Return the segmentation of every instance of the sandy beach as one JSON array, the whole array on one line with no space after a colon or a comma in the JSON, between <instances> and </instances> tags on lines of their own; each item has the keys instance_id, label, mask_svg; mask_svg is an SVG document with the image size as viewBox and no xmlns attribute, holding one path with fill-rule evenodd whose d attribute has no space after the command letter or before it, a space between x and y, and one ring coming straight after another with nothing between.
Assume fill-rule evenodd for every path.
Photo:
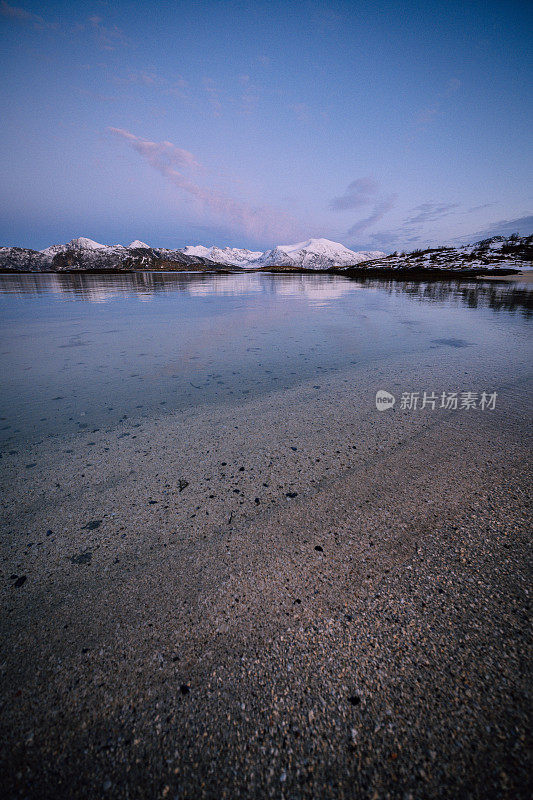
<instances>
[{"instance_id":1,"label":"sandy beach","mask_svg":"<svg viewBox=\"0 0 533 800\"><path fill-rule=\"evenodd\" d=\"M493 354L499 401L494 412L375 411L375 391L448 384L454 373L471 386L483 380L484 364L466 366L461 348L441 347L422 356L393 358L371 368L349 371L232 407L206 406L156 419L126 419L119 427L50 438L4 455L3 503L7 536L2 539L3 600L2 637L2 787L6 797L335 798L528 797L529 561L527 351Z\"/></svg>"},{"instance_id":2,"label":"sandy beach","mask_svg":"<svg viewBox=\"0 0 533 800\"><path fill-rule=\"evenodd\" d=\"M532 655L533 215L531 208L531 37L533 5L523 2L353 2L349 0L156 2L0 0L2 71L0 285L0 800L531 800L533 793Z\"/></svg>"}]
</instances>

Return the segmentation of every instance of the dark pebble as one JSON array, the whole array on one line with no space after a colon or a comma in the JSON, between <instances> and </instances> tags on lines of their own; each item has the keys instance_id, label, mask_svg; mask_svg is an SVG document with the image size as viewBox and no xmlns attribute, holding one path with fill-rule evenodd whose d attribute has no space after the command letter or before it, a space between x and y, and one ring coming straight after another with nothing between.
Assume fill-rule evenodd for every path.
<instances>
[{"instance_id":1,"label":"dark pebble","mask_svg":"<svg viewBox=\"0 0 533 800\"><path fill-rule=\"evenodd\" d=\"M92 553L88 552L87 553L83 553L76 556L72 556L70 560L74 564L80 565L90 563L92 558Z\"/></svg>"},{"instance_id":2,"label":"dark pebble","mask_svg":"<svg viewBox=\"0 0 533 800\"><path fill-rule=\"evenodd\" d=\"M298 494L297 492L287 492L286 495L286 497L291 498L295 498Z\"/></svg>"},{"instance_id":3,"label":"dark pebble","mask_svg":"<svg viewBox=\"0 0 533 800\"><path fill-rule=\"evenodd\" d=\"M95 520L88 522L84 527L83 525L82 529L93 530L97 529L101 524L103 520Z\"/></svg>"},{"instance_id":4,"label":"dark pebble","mask_svg":"<svg viewBox=\"0 0 533 800\"><path fill-rule=\"evenodd\" d=\"M186 695L190 693L190 687L186 684L182 684L180 687L180 691L182 695Z\"/></svg>"},{"instance_id":5,"label":"dark pebble","mask_svg":"<svg viewBox=\"0 0 533 800\"><path fill-rule=\"evenodd\" d=\"M15 587L18 588L22 586L23 586L27 579L27 577L23 575L18 578L17 579L14 584Z\"/></svg>"},{"instance_id":6,"label":"dark pebble","mask_svg":"<svg viewBox=\"0 0 533 800\"><path fill-rule=\"evenodd\" d=\"M361 701L360 697L356 695L353 695L348 698L349 703L353 706L355 706L359 705Z\"/></svg>"},{"instance_id":7,"label":"dark pebble","mask_svg":"<svg viewBox=\"0 0 533 800\"><path fill-rule=\"evenodd\" d=\"M323 548L320 546L318 545L314 547L315 551L319 552L323 552Z\"/></svg>"},{"instance_id":8,"label":"dark pebble","mask_svg":"<svg viewBox=\"0 0 533 800\"><path fill-rule=\"evenodd\" d=\"M189 484L189 482L184 479L180 478L178 482L178 488L180 492L184 490Z\"/></svg>"},{"instance_id":9,"label":"dark pebble","mask_svg":"<svg viewBox=\"0 0 533 800\"><path fill-rule=\"evenodd\" d=\"M36 466L36 463L28 463L30 464L26 464L26 469L28 469L32 468Z\"/></svg>"}]
</instances>

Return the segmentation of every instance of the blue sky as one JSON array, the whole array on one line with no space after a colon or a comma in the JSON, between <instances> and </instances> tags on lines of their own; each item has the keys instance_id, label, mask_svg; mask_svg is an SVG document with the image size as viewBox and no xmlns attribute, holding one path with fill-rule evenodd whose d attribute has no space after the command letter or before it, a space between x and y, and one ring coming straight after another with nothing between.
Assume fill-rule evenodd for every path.
<instances>
[{"instance_id":1,"label":"blue sky","mask_svg":"<svg viewBox=\"0 0 533 800\"><path fill-rule=\"evenodd\" d=\"M2 125L0 129L0 243L39 248L83 235L108 243L141 239L153 245L220 244L262 249L314 237L327 237L355 249L412 249L427 244L474 239L497 232L533 233L531 58L532 4L524 2L342 2L98 2L29 2L1 0L0 7Z\"/></svg>"}]
</instances>

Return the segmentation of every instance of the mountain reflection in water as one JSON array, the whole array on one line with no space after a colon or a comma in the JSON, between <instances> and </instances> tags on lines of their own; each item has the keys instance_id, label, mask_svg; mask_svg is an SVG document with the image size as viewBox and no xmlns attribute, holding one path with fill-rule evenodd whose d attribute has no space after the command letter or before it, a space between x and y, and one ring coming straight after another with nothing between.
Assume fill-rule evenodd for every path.
<instances>
[{"instance_id":1,"label":"mountain reflection in water","mask_svg":"<svg viewBox=\"0 0 533 800\"><path fill-rule=\"evenodd\" d=\"M390 294L405 294L422 302L441 303L457 302L472 308L489 308L493 310L510 312L518 310L529 317L533 311L533 290L518 283L476 280L416 281L380 279L350 280L340 276L330 275L247 273L232 274L172 273L138 272L121 274L54 273L10 274L0 276L0 295L37 295L54 294L66 299L105 302L129 295L145 298L162 293L184 292L194 296L222 295L243 296L260 293L298 297L325 304L342 296L361 289L380 290Z\"/></svg>"}]
</instances>

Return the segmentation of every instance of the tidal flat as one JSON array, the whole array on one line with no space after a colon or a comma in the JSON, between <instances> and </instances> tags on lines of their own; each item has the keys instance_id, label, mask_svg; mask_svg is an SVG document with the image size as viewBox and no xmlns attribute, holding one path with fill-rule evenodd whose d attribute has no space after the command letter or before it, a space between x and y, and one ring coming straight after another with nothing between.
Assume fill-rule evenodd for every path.
<instances>
[{"instance_id":1,"label":"tidal flat","mask_svg":"<svg viewBox=\"0 0 533 800\"><path fill-rule=\"evenodd\" d=\"M1 736L0 786L4 796L32 798L385 798L528 797L531 663L529 596L531 584L531 291L512 283L353 281L335 276L254 274L246 275L0 276L2 501ZM395 395L395 407L379 413L374 400L378 389ZM459 393L458 409L441 408L441 393ZM494 408L480 408L482 393L496 394ZM475 407L459 407L464 392L475 394ZM416 409L401 399L418 394ZM437 398L421 409L423 394Z\"/></svg>"}]
</instances>

